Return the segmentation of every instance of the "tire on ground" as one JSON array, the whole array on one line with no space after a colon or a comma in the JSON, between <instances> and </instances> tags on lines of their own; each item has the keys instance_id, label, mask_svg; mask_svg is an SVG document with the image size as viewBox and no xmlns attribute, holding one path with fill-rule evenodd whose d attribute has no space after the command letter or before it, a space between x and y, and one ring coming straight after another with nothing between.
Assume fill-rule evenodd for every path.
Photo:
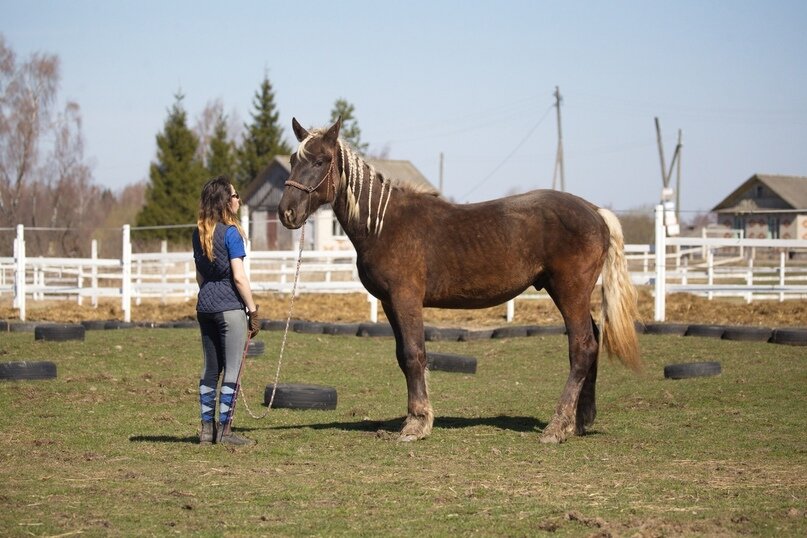
<instances>
[{"instance_id":1,"label":"tire on ground","mask_svg":"<svg viewBox=\"0 0 807 538\"><path fill-rule=\"evenodd\" d=\"M526 337L527 335L528 327L524 326L508 326L494 329L492 334L492 338L498 339L499 338Z\"/></svg>"},{"instance_id":2,"label":"tire on ground","mask_svg":"<svg viewBox=\"0 0 807 538\"><path fill-rule=\"evenodd\" d=\"M47 324L45 325L38 325L34 330L34 336L35 340L50 341L84 340L86 328L80 324Z\"/></svg>"},{"instance_id":3,"label":"tire on ground","mask_svg":"<svg viewBox=\"0 0 807 538\"><path fill-rule=\"evenodd\" d=\"M688 325L684 324L679 324L655 323L645 325L645 334L670 335L684 336L688 328Z\"/></svg>"},{"instance_id":4,"label":"tire on ground","mask_svg":"<svg viewBox=\"0 0 807 538\"><path fill-rule=\"evenodd\" d=\"M732 326L734 327L726 327L721 339L736 341L744 341L767 342L771 337L773 331L769 328L759 327Z\"/></svg>"},{"instance_id":5,"label":"tire on ground","mask_svg":"<svg viewBox=\"0 0 807 538\"><path fill-rule=\"evenodd\" d=\"M323 334L323 324L321 323L306 321L299 321L294 324L294 332L304 334Z\"/></svg>"},{"instance_id":6,"label":"tire on ground","mask_svg":"<svg viewBox=\"0 0 807 538\"><path fill-rule=\"evenodd\" d=\"M331 410L337 407L337 392L335 388L326 386L307 384L288 384L278 383L275 390L275 384L268 384L265 389L264 398L264 405L269 405L274 390L274 399L272 403L272 408L282 408L307 410L311 409L320 410Z\"/></svg>"},{"instance_id":7,"label":"tire on ground","mask_svg":"<svg viewBox=\"0 0 807 538\"><path fill-rule=\"evenodd\" d=\"M246 350L246 356L251 357L260 356L264 354L265 348L265 343L261 341L255 340L250 340Z\"/></svg>"},{"instance_id":8,"label":"tire on ground","mask_svg":"<svg viewBox=\"0 0 807 538\"><path fill-rule=\"evenodd\" d=\"M713 361L704 362L686 363L666 365L664 368L664 377L670 379L684 379L688 378L712 376L717 375L721 373L721 367L719 362Z\"/></svg>"},{"instance_id":9,"label":"tire on ground","mask_svg":"<svg viewBox=\"0 0 807 538\"><path fill-rule=\"evenodd\" d=\"M566 331L565 326L561 325L551 325L547 326L539 325L537 326L529 326L527 332L527 336L559 335L563 335Z\"/></svg>"},{"instance_id":10,"label":"tire on ground","mask_svg":"<svg viewBox=\"0 0 807 538\"><path fill-rule=\"evenodd\" d=\"M460 341L464 334L467 330L465 329L427 326L424 331L424 337L426 341Z\"/></svg>"},{"instance_id":11,"label":"tire on ground","mask_svg":"<svg viewBox=\"0 0 807 538\"><path fill-rule=\"evenodd\" d=\"M9 380L32 380L51 379L57 377L57 369L55 363L48 361L17 361L13 362L0 363L0 379Z\"/></svg>"},{"instance_id":12,"label":"tire on ground","mask_svg":"<svg viewBox=\"0 0 807 538\"><path fill-rule=\"evenodd\" d=\"M471 341L484 340L492 338L493 329L481 329L477 330L468 330L460 336L460 341Z\"/></svg>"},{"instance_id":13,"label":"tire on ground","mask_svg":"<svg viewBox=\"0 0 807 538\"><path fill-rule=\"evenodd\" d=\"M105 325L109 320L82 320L81 325L87 330L101 330L105 329Z\"/></svg>"},{"instance_id":14,"label":"tire on ground","mask_svg":"<svg viewBox=\"0 0 807 538\"><path fill-rule=\"evenodd\" d=\"M388 323L361 323L356 334L363 337L389 337L394 336L392 328Z\"/></svg>"},{"instance_id":15,"label":"tire on ground","mask_svg":"<svg viewBox=\"0 0 807 538\"><path fill-rule=\"evenodd\" d=\"M427 353L427 363L429 370L464 373L475 373L477 368L477 360L472 357L442 353Z\"/></svg>"},{"instance_id":16,"label":"tire on ground","mask_svg":"<svg viewBox=\"0 0 807 538\"><path fill-rule=\"evenodd\" d=\"M783 328L774 330L773 335L770 341L779 344L807 346L807 329L801 328Z\"/></svg>"},{"instance_id":17,"label":"tire on ground","mask_svg":"<svg viewBox=\"0 0 807 538\"><path fill-rule=\"evenodd\" d=\"M327 323L323 325L323 334L334 335L356 336L359 328L359 323Z\"/></svg>"},{"instance_id":18,"label":"tire on ground","mask_svg":"<svg viewBox=\"0 0 807 538\"><path fill-rule=\"evenodd\" d=\"M697 324L695 325L690 325L686 331L685 336L694 336L716 338L721 339L725 331L725 327L718 325L707 325Z\"/></svg>"}]
</instances>

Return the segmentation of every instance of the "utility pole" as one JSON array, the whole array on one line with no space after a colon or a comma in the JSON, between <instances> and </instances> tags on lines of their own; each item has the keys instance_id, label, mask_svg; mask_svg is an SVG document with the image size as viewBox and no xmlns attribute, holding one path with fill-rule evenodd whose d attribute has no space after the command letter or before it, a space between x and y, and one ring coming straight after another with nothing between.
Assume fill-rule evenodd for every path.
<instances>
[{"instance_id":1,"label":"utility pole","mask_svg":"<svg viewBox=\"0 0 807 538\"><path fill-rule=\"evenodd\" d=\"M557 85L554 94L556 101L555 105L557 114L558 142L555 166L553 176L552 188L556 191L558 176L559 171L560 187L560 191L565 192L565 184L564 163L562 139L561 112L561 104L562 98L559 91L559 87Z\"/></svg>"},{"instance_id":2,"label":"utility pole","mask_svg":"<svg viewBox=\"0 0 807 538\"><path fill-rule=\"evenodd\" d=\"M442 151L439 155L439 190L442 195L444 192L444 155Z\"/></svg>"},{"instance_id":3,"label":"utility pole","mask_svg":"<svg viewBox=\"0 0 807 538\"><path fill-rule=\"evenodd\" d=\"M678 235L680 217L680 195L681 167L682 131L678 129L678 140L668 171L665 161L659 119L655 117L655 124L663 185L661 199L661 203L664 207L664 223L667 228L668 235ZM674 167L677 173L675 192L670 187L670 181ZM673 195L675 199L673 202Z\"/></svg>"}]
</instances>

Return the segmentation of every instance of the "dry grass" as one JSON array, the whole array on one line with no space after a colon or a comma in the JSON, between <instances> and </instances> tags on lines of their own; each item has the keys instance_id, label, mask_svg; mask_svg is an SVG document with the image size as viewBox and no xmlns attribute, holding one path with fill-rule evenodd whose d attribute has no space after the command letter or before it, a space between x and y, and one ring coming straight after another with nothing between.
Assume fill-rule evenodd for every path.
<instances>
[{"instance_id":1,"label":"dry grass","mask_svg":"<svg viewBox=\"0 0 807 538\"><path fill-rule=\"evenodd\" d=\"M667 297L667 321L677 323L717 324L779 327L807 326L807 300L772 301L756 301L750 304L738 299L716 299L711 301L690 294L672 294ZM305 294L295 299L293 316L298 319L332 322L363 322L369 319L370 309L366 294ZM27 320L35 321L75 322L92 319L123 319L120 302L104 301L97 309L88 305L78 306L75 301L28 301L27 306ZM476 310L426 309L426 323L439 326L490 327L501 326L505 321L505 306ZM155 300L149 300L140 305L133 305L132 321L169 321L195 318L195 301L161 304ZM554 305L549 299L517 300L515 323L521 324L559 324L563 321ZM265 319L285 319L290 305L289 295L269 294L256 296ZM652 322L654 310L653 297L648 289L639 289L639 308L641 320L646 323ZM0 302L0 319L15 319L18 313L11 308L11 301L7 298ZM599 294L594 294L591 308L598 320ZM384 317L379 307L379 318Z\"/></svg>"}]
</instances>

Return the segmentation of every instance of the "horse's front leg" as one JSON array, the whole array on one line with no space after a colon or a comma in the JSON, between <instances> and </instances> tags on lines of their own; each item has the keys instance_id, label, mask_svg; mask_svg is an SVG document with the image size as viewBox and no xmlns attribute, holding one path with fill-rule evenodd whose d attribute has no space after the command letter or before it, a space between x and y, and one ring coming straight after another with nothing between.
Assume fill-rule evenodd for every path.
<instances>
[{"instance_id":1,"label":"horse's front leg","mask_svg":"<svg viewBox=\"0 0 807 538\"><path fill-rule=\"evenodd\" d=\"M427 372L426 367L427 363L425 350L422 305L418 303L385 303L383 307L386 315L391 324L395 336L397 361L406 378L408 396L407 415L399 436L400 441L413 441L427 437L431 433L434 416L429 399L426 377Z\"/></svg>"}]
</instances>

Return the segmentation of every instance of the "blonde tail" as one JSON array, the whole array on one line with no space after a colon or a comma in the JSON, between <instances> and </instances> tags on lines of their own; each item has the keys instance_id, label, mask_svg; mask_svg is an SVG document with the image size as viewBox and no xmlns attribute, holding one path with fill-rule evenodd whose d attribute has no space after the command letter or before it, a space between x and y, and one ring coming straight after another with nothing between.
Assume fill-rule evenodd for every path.
<instances>
[{"instance_id":1,"label":"blonde tail","mask_svg":"<svg viewBox=\"0 0 807 538\"><path fill-rule=\"evenodd\" d=\"M610 355L617 355L624 365L636 371L641 371L642 365L638 345L638 341L634 323L638 316L637 293L631 281L624 253L624 243L622 229L618 219L611 211L601 207L598 211L607 225L610 235L609 246L602 274L602 318L601 322L602 332L601 339L602 345Z\"/></svg>"}]
</instances>

